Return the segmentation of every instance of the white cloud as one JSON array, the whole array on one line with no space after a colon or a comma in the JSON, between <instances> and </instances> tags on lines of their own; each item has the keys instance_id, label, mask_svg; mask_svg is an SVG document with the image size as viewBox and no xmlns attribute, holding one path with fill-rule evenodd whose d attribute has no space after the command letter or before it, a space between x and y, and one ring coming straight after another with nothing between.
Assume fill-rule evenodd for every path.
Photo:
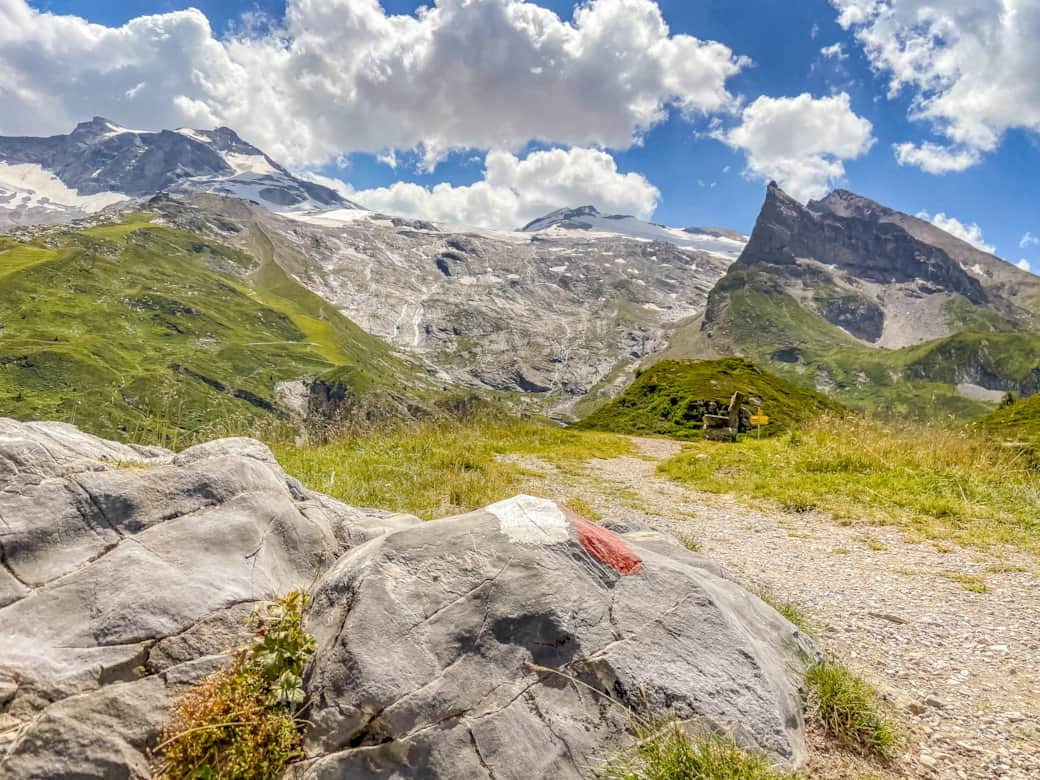
<instances>
[{"instance_id":1,"label":"white cloud","mask_svg":"<svg viewBox=\"0 0 1040 780\"><path fill-rule=\"evenodd\" d=\"M1040 237L1034 236L1031 232L1027 231L1023 236L1019 243L1019 248L1025 249L1031 246L1040 246Z\"/></svg>"},{"instance_id":2,"label":"white cloud","mask_svg":"<svg viewBox=\"0 0 1040 780\"><path fill-rule=\"evenodd\" d=\"M962 171L978 163L981 157L977 150L971 149L951 149L928 141L918 145L908 142L894 144L895 157L900 166L916 166L929 173L935 174Z\"/></svg>"},{"instance_id":3,"label":"white cloud","mask_svg":"<svg viewBox=\"0 0 1040 780\"><path fill-rule=\"evenodd\" d=\"M848 56L841 41L834 44L821 48L820 53L824 58L830 59L834 59L840 62L846 60Z\"/></svg>"},{"instance_id":4,"label":"white cloud","mask_svg":"<svg viewBox=\"0 0 1040 780\"><path fill-rule=\"evenodd\" d=\"M867 152L874 143L871 123L851 111L849 95L845 93L816 99L806 93L792 98L760 97L743 110L740 125L727 131L717 133L716 137L734 148L742 149L747 154L747 174L765 180L773 179L795 197L803 200L823 196L845 173L843 161L859 157Z\"/></svg>"},{"instance_id":5,"label":"white cloud","mask_svg":"<svg viewBox=\"0 0 1040 780\"><path fill-rule=\"evenodd\" d=\"M875 71L888 77L890 97L907 91L911 97L910 119L927 122L942 141L896 144L896 156L901 164L916 165L933 174L963 170L978 163L984 154L995 149L1009 129L1040 131L1040 49L1035 45L1040 36L1040 3L1035 0L920 0L831 0L842 27L853 30Z\"/></svg>"},{"instance_id":6,"label":"white cloud","mask_svg":"<svg viewBox=\"0 0 1040 780\"><path fill-rule=\"evenodd\" d=\"M1017 267L1024 271L1031 272L1031 264L1028 260L1023 258L1018 261Z\"/></svg>"},{"instance_id":7,"label":"white cloud","mask_svg":"<svg viewBox=\"0 0 1040 780\"><path fill-rule=\"evenodd\" d=\"M640 174L619 172L613 157L603 151L583 148L573 148L531 152L522 160L508 151L493 150L486 156L484 178L472 185L456 186L443 182L429 189L413 183L398 182L389 187L358 191L349 196L355 201L373 210L433 220L511 230L562 206L594 205L605 213L624 213L647 219L653 214L660 197L659 191Z\"/></svg>"},{"instance_id":8,"label":"white cloud","mask_svg":"<svg viewBox=\"0 0 1040 780\"><path fill-rule=\"evenodd\" d=\"M193 9L137 18L118 28L92 24L76 17L37 12L23 0L0 1L0 134L65 133L75 122L99 113L128 126L147 128L228 125L290 166L316 164L342 152L419 148L429 165L454 148L521 150L531 139L568 145L626 148L675 108L690 118L734 110L737 102L725 84L748 63L723 44L671 33L655 0L589 0L577 6L570 21L528 0L439 0L411 15L387 15L378 0L288 0L283 30L269 24L242 23L235 37L218 41L203 14Z\"/></svg>"},{"instance_id":9,"label":"white cloud","mask_svg":"<svg viewBox=\"0 0 1040 780\"><path fill-rule=\"evenodd\" d=\"M918 218L929 221L934 225L955 237L973 245L978 249L991 254L996 251L996 247L983 241L983 231L977 223L966 224L955 218L947 216L944 212L935 213L934 217L923 211L917 214Z\"/></svg>"}]
</instances>

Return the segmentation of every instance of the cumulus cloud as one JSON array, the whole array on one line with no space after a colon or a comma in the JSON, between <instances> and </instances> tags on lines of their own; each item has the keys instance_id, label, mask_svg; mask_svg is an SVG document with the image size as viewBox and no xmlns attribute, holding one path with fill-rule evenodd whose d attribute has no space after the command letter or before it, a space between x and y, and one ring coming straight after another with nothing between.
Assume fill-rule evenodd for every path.
<instances>
[{"instance_id":1,"label":"cumulus cloud","mask_svg":"<svg viewBox=\"0 0 1040 780\"><path fill-rule=\"evenodd\" d=\"M493 150L487 154L483 179L471 185L459 186L443 183L428 188L412 183L398 182L388 187L358 191L351 194L351 199L373 210L434 220L511 230L562 206L594 205L605 213L622 213L648 219L656 208L661 193L640 174L619 172L612 156L600 150L573 148L532 152L522 159L506 150Z\"/></svg>"},{"instance_id":2,"label":"cumulus cloud","mask_svg":"<svg viewBox=\"0 0 1040 780\"><path fill-rule=\"evenodd\" d=\"M1031 232L1027 231L1023 236L1019 243L1019 248L1025 249L1031 246L1040 246L1040 237L1034 236Z\"/></svg>"},{"instance_id":3,"label":"cumulus cloud","mask_svg":"<svg viewBox=\"0 0 1040 780\"><path fill-rule=\"evenodd\" d=\"M589 0L577 6L570 21L528 0L439 0L411 15L388 15L378 0L288 0L283 26L243 24L232 38L217 39L203 13L193 9L137 18L118 29L33 9L23 0L0 0L0 99L6 110L0 118L0 134L64 133L75 122L99 113L136 128L229 125L282 161L292 165L314 165L342 152L419 148L430 166L450 150L462 148L521 150L531 139L567 145L627 148L674 109L689 118L729 111L737 104L725 83L749 63L722 44L670 31L655 0Z\"/></svg>"},{"instance_id":4,"label":"cumulus cloud","mask_svg":"<svg viewBox=\"0 0 1040 780\"><path fill-rule=\"evenodd\" d=\"M874 143L871 122L852 111L848 94L844 93L817 99L806 93L792 98L760 97L743 110L740 124L732 129L717 133L716 137L732 147L743 150L747 157L747 174L765 180L775 180L792 195L803 200L820 197L845 175L844 160L854 159L866 153Z\"/></svg>"},{"instance_id":5,"label":"cumulus cloud","mask_svg":"<svg viewBox=\"0 0 1040 780\"><path fill-rule=\"evenodd\" d=\"M985 242L983 236L983 231L977 223L963 223L959 220L942 212L937 213L931 217L928 212L920 212L915 216L930 222L937 227L987 253L995 253L996 247Z\"/></svg>"},{"instance_id":6,"label":"cumulus cloud","mask_svg":"<svg viewBox=\"0 0 1040 780\"><path fill-rule=\"evenodd\" d=\"M1040 51L1035 44L1040 37L1040 3L1035 0L947 0L941 3L930 0L832 0L841 26L853 31L875 71L888 77L890 97L906 92L911 96L910 119L927 123L942 140L896 144L895 153L900 164L917 166L931 173L961 171L978 163L986 153L995 149L1010 128L1040 132Z\"/></svg>"},{"instance_id":7,"label":"cumulus cloud","mask_svg":"<svg viewBox=\"0 0 1040 780\"><path fill-rule=\"evenodd\" d=\"M1018 261L1017 267L1024 271L1031 272L1031 264L1028 260L1023 258Z\"/></svg>"}]
</instances>

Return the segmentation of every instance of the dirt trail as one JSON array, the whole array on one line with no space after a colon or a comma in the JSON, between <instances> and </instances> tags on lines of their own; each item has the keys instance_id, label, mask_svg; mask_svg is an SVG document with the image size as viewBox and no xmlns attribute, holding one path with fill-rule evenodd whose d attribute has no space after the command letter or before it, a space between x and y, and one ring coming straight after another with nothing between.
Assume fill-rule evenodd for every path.
<instances>
[{"instance_id":1,"label":"dirt trail","mask_svg":"<svg viewBox=\"0 0 1040 780\"><path fill-rule=\"evenodd\" d=\"M582 499L602 515L645 523L698 543L703 553L721 562L738 580L801 606L816 630L821 645L877 686L894 706L908 739L906 749L892 767L879 767L823 749L822 738L815 737L812 777L1010 778L1040 779L1040 563L1009 550L1006 558L975 550L906 542L898 528L863 524L841 525L825 516L750 509L730 498L692 491L656 474L657 463L679 452L681 445L668 440L635 439L643 456L590 461L582 471L563 474L545 462L532 463L543 475L536 486L542 493L564 500ZM987 591L971 592L982 580Z\"/></svg>"}]
</instances>

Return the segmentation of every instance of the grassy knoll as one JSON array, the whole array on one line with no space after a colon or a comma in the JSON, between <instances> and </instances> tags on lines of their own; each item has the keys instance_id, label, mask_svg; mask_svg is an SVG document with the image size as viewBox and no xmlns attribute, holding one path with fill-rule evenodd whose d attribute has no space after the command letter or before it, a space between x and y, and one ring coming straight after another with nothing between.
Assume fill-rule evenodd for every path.
<instances>
[{"instance_id":1,"label":"grassy knoll","mask_svg":"<svg viewBox=\"0 0 1040 780\"><path fill-rule=\"evenodd\" d=\"M601 407L578 424L579 428L637 434L664 435L681 439L700 439L702 403L713 400L724 408L734 392L741 391L762 401L763 411L771 418L767 433L781 431L809 420L823 412L841 410L841 406L822 395L769 373L742 359L726 358L712 361L663 360L644 371L621 396Z\"/></svg>"},{"instance_id":2,"label":"grassy knoll","mask_svg":"<svg viewBox=\"0 0 1040 780\"><path fill-rule=\"evenodd\" d=\"M1007 406L1003 406L971 423L969 427L975 430L984 431L1013 449L1025 449L1034 461L1040 460L1040 393L1017 401Z\"/></svg>"},{"instance_id":3,"label":"grassy knoll","mask_svg":"<svg viewBox=\"0 0 1040 780\"><path fill-rule=\"evenodd\" d=\"M862 520L903 526L916 537L985 547L1003 543L1040 553L1040 476L1019 450L1002 446L989 437L969 431L955 431L904 424L896 428L852 416L824 417L789 435L757 441L750 438L734 446L704 442L687 445L681 454L659 466L663 474L697 489L775 502L788 511L822 511L848 521Z\"/></svg>"},{"instance_id":4,"label":"grassy knoll","mask_svg":"<svg viewBox=\"0 0 1040 780\"><path fill-rule=\"evenodd\" d=\"M381 340L372 337L296 283L277 266L186 232L151 223L149 215L127 214L122 223L77 230L55 228L32 242L0 241L0 415L23 419L50 419L70 421L92 433L127 440L182 446L221 434L250 430L269 417L276 382L334 375L359 402L372 394L396 395L401 387L421 386L421 381Z\"/></svg>"},{"instance_id":5,"label":"grassy knoll","mask_svg":"<svg viewBox=\"0 0 1040 780\"><path fill-rule=\"evenodd\" d=\"M615 435L566 429L538 421L521 421L501 419L473 419L461 422L431 421L423 424L348 435L333 443L306 448L277 442L271 447L286 471L314 490L321 491L352 505L367 506L412 513L426 519L466 512L513 495L522 489L526 470L520 465L498 456L531 455L556 463L579 463L594 457L610 457L633 453L634 447L627 438Z\"/></svg>"}]
</instances>

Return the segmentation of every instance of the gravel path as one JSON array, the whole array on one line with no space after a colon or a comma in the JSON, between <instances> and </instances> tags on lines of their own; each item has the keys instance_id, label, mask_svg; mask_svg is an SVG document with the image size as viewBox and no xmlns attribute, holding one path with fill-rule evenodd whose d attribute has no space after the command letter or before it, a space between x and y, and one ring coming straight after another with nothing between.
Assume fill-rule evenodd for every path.
<instances>
[{"instance_id":1,"label":"gravel path","mask_svg":"<svg viewBox=\"0 0 1040 780\"><path fill-rule=\"evenodd\" d=\"M1040 562L1009 549L1004 557L969 549L906 542L897 528L864 524L840 525L826 516L751 509L733 499L689 490L655 473L657 463L678 453L682 445L669 440L635 439L643 456L590 461L583 470L563 473L547 463L526 461L543 475L530 488L563 500L582 499L600 515L636 520L698 543L703 553L721 562L737 579L798 605L808 616L823 647L876 685L891 703L908 738L905 752L889 767L876 766L830 750L820 735L810 735L814 749L810 776L821 778L883 777L1040 779ZM985 593L968 590L984 582Z\"/></svg>"}]
</instances>

